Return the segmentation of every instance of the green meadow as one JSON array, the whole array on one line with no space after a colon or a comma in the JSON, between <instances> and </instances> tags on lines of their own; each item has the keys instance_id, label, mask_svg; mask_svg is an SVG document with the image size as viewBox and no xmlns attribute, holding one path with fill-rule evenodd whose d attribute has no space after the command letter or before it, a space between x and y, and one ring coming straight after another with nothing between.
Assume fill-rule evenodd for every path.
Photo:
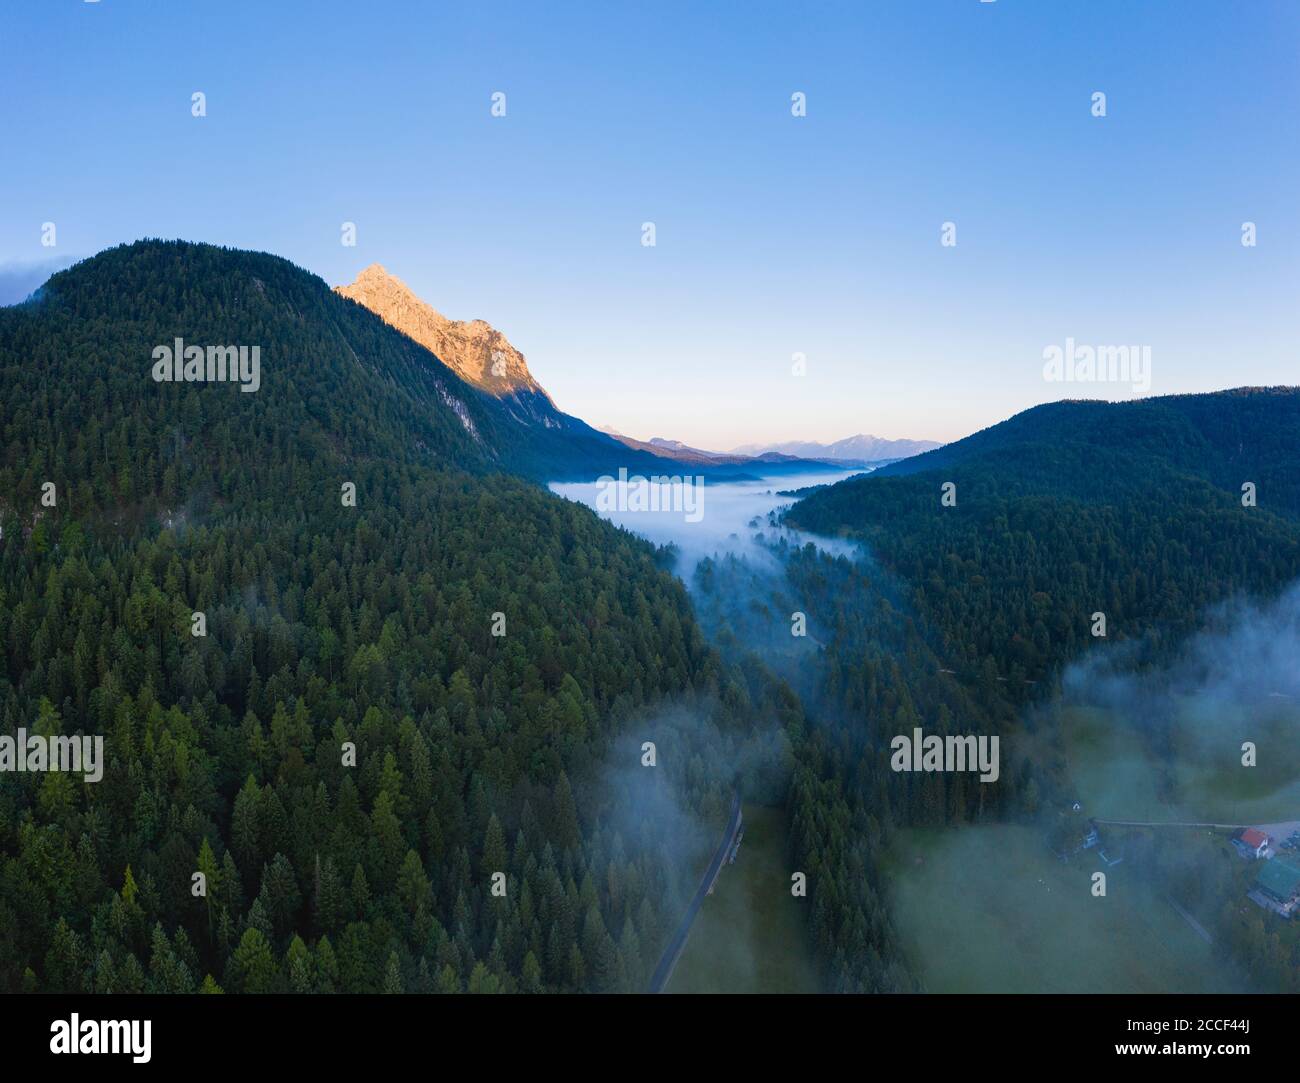
<instances>
[{"instance_id":1,"label":"green meadow","mask_svg":"<svg viewBox=\"0 0 1300 1083\"><path fill-rule=\"evenodd\" d=\"M1226 992L1240 989L1213 959L1212 949L1137 871L1120 865L1107 870L1106 897L1092 896L1091 874L1103 868L1091 857L1064 864L1050 853L1041 829L1021 826L975 826L949 829L918 829L899 832L894 845L892 915L903 944L929 992Z\"/></svg>"},{"instance_id":2,"label":"green meadow","mask_svg":"<svg viewBox=\"0 0 1300 1083\"><path fill-rule=\"evenodd\" d=\"M1194 699L1176 701L1167 744L1163 748L1140 728L1143 721L1104 710L1075 708L1062 712L1062 734L1070 775L1086 813L1103 819L1118 819L1256 824L1300 820L1300 713L1290 706L1248 711ZM1244 766L1242 744L1248 740L1255 745L1256 766Z\"/></svg>"},{"instance_id":3,"label":"green meadow","mask_svg":"<svg viewBox=\"0 0 1300 1083\"><path fill-rule=\"evenodd\" d=\"M894 839L892 865L894 884L891 913L907 950L928 991L950 992L1188 992L1239 991L1245 986L1214 957L1213 949L1172 906L1157 879L1131 862L1106 868L1092 850L1063 863L1048 850L1046 826L996 825L902 831ZM1237 708L1192 698L1174 701L1168 726L1111 711L1078 707L1062 710L1057 731L1073 796L1082 804L1082 817L1155 822L1271 823L1300 820L1300 713L1288 704L1255 704ZM1093 897L1090 876L1099 870L1107 873L1106 897ZM1242 741L1255 743L1256 767L1242 766ZM1205 861L1231 860L1206 848ZM1044 809L1044 824L1058 810Z\"/></svg>"},{"instance_id":4,"label":"green meadow","mask_svg":"<svg viewBox=\"0 0 1300 1083\"><path fill-rule=\"evenodd\" d=\"M743 809L745 833L736 864L724 867L713 894L705 900L667 988L668 993L754 992L765 993L817 992L820 988L812 959L806 916L807 898L793 898L786 856L787 821L782 809L746 804Z\"/></svg>"}]
</instances>

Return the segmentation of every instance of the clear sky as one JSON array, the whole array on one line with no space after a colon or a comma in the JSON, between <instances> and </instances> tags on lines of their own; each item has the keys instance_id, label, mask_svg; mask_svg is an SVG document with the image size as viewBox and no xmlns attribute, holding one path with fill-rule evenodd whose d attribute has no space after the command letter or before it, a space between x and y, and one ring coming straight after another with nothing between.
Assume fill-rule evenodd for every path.
<instances>
[{"instance_id":1,"label":"clear sky","mask_svg":"<svg viewBox=\"0 0 1300 1083\"><path fill-rule=\"evenodd\" d=\"M642 438L665 435L705 447L853 435L954 439L1038 402L1064 397L1129 398L1130 387L1045 382L1044 349L1076 343L1151 347L1151 394L1300 381L1300 3L1207 0L860 0L853 4L477 3L5 0L0 30L0 302L26 291L48 266L146 236L181 237L276 252L339 284L377 260L448 317L486 319L507 334L564 410ZM342 222L357 223L357 247L340 244ZM56 223L57 247L41 247L42 223ZM191 116L193 92L207 94L207 116ZM506 93L506 117L491 116L491 94ZM791 116L792 93L806 93L807 116ZM943 222L956 223L956 247L940 244ZM1241 245L1245 221L1256 222L1258 245ZM1092 116L1094 91L1106 93L1106 117ZM641 245L645 221L656 223L656 246ZM806 374L792 374L793 354L806 356Z\"/></svg>"}]
</instances>

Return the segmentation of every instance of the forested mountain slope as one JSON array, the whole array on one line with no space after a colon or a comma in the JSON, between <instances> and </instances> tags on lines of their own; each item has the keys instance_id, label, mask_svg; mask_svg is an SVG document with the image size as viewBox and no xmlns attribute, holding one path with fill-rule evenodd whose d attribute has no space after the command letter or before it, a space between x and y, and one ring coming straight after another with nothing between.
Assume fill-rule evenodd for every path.
<instances>
[{"instance_id":1,"label":"forested mountain slope","mask_svg":"<svg viewBox=\"0 0 1300 1083\"><path fill-rule=\"evenodd\" d=\"M494 471L513 460L497 416L425 351L312 276L275 257L180 243L147 242L113 250L54 277L38 301L0 312L0 731L103 735L106 769L98 784L63 773L0 774L0 988L8 990L471 990L639 988L675 915L676 873L653 817L629 827L600 772L630 719L667 697L699 707L727 741L743 742L750 727L797 722L797 707L770 682L724 667L703 642L680 584L656 565L653 548L531 484ZM248 394L232 383L155 383L150 351L179 337L189 344L261 345L261 389ZM730 798L723 751L668 749L661 756L704 821ZM493 872L506 873L504 897L490 893ZM194 613L205 615L206 636L192 636ZM206 874L206 896L193 894L194 873ZM347 482L356 485L355 507L340 499Z\"/></svg>"},{"instance_id":2,"label":"forested mountain slope","mask_svg":"<svg viewBox=\"0 0 1300 1083\"><path fill-rule=\"evenodd\" d=\"M1238 388L1217 393L1169 396L1118 403L1089 400L1065 400L1036 407L954 443L881 468L879 476L904 476L987 460L997 464L1004 479L1024 488L1083 498L1110 497L1122 491L1151 487L1154 472L1168 469L1181 476L1198 477L1238 495L1243 480L1256 483L1261 505L1281 514L1300 514L1300 477L1294 467L1300 454L1300 388Z\"/></svg>"},{"instance_id":3,"label":"forested mountain slope","mask_svg":"<svg viewBox=\"0 0 1300 1083\"><path fill-rule=\"evenodd\" d=\"M2 310L6 340L31 362L11 373L7 392L35 404L50 395L65 401L51 405L49 442L82 443L81 421L98 426L95 415L120 401L137 398L145 387L155 394L130 415L141 422L173 407L188 385L152 383L150 351L181 336L187 345L260 345L262 385L257 392L184 406L188 421L209 421L214 439L224 439L232 419L306 442L314 455L330 444L348 452L419 463L444 457L460 468L506 470L543 481L565 478L587 479L623 466L663 471L663 460L634 452L576 420L560 429L521 424L504 403L464 381L427 350L356 303L333 292L323 280L276 256L185 242L146 241L111 249L52 277L32 302ZM134 433L154 446L175 437L152 423ZM78 382L78 402L46 378L47 371ZM127 464L119 451L99 464L116 479Z\"/></svg>"},{"instance_id":4,"label":"forested mountain slope","mask_svg":"<svg viewBox=\"0 0 1300 1083\"><path fill-rule=\"evenodd\" d=\"M1156 642L1177 638L1195 626L1206 605L1237 592L1268 594L1300 575L1300 389L1277 388L1164 398L1132 403L1062 402L1036 408L966 439L812 494L790 510L789 521L812 531L858 537L911 585L919 610L944 636L949 667L989 684L1001 678L1013 698L1033 691L1027 680L1043 681L1091 641L1092 613L1105 613L1109 639L1144 635ZM1243 484L1254 483L1258 506L1243 506ZM943 484L954 483L956 506L942 505Z\"/></svg>"}]
</instances>

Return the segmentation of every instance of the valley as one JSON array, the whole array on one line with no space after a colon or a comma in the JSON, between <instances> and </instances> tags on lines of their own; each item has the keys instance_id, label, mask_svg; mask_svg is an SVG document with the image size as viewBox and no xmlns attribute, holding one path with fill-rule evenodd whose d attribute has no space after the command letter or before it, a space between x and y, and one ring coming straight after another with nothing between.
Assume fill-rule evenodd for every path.
<instances>
[{"instance_id":1,"label":"valley","mask_svg":"<svg viewBox=\"0 0 1300 1083\"><path fill-rule=\"evenodd\" d=\"M721 606L730 624L748 612L739 644L719 634L718 624L705 619L713 641L728 656L749 655L787 679L803 682L815 667L816 635L793 633L792 614L777 611L770 603L783 578L782 566L771 547L778 538L790 545L814 544L849 556L854 546L811 537L776 524L776 513L790 502L778 492L785 486L834 484L852 471L811 468L807 473L788 473L735 483L687 477L685 484L695 486L693 499L685 502L674 492L683 482L651 480L654 492L641 506L607 497L614 478L588 483L552 483L550 489L563 498L586 504L609 521L660 546L671 554L673 570L700 602L700 576L719 562L738 562L748 577L742 590L723 589ZM713 894L706 898L667 987L666 992L810 992L820 987L807 926L807 900L790 896L789 821L784 809L750 801L744 805L745 835L736 864L724 866Z\"/></svg>"},{"instance_id":2,"label":"valley","mask_svg":"<svg viewBox=\"0 0 1300 1083\"><path fill-rule=\"evenodd\" d=\"M1296 819L1300 764L1294 681L1281 657L1295 633L1287 603L1243 619L1199 611L1182 618L1192 634L1152 640L1130 634L1110 652L1078 654L1030 699L1028 692L1046 675L1038 666L1009 670L1036 677L1003 687L946 652L918 669L901 631L866 623L845 640L846 619L856 626L876 606L910 606L907 583L879 567L866 537L890 546L905 517L883 520L876 535L808 535L790 524L824 523L793 503L792 490L816 506L847 487L813 473L702 487L697 515L658 500L659 512L600 501L600 485L552 485L552 491L587 504L615 523L666 548L714 645L730 658L749 653L798 692L811 727L842 735L861 756L879 757L891 730L839 717L847 701L832 691L839 660L862 637L882 641L913 696L935 681L968 691L948 717L968 734L975 719L1004 736L1014 797L992 785L987 791L1005 811L993 816L974 777L964 793L949 779L940 800L885 773L880 784L921 805L885 836L879 866L899 945L921 988L931 991L1228 990L1254 986L1178 897L1214 927L1214 909L1242 898L1241 870L1225 861L1226 830L1156 839L1112 821L1283 824ZM773 974L760 979L753 957L784 957L791 937L774 933L764 945L766 921L736 915L739 890L706 901L674 988L780 986ZM1088 855L1063 864L1051 853L1059 810L1074 802L1104 825L1109 893L1099 900L1090 893ZM1255 641L1272 636L1277 645L1252 669L1239 638L1253 625ZM888 470L847 483L864 493L895 497ZM1216 890L1193 896L1178 881L1198 868ZM1291 530L1264 520L1286 562L1291 560ZM1260 757L1258 768L1243 769L1240 759L1245 736ZM849 576L856 586L820 595L827 577ZM929 648L942 647L943 626L920 633ZM1151 660L1134 668L1138 647L1147 647ZM961 895L963 907L930 902ZM969 826L922 826L953 818ZM806 637L789 635L795 614ZM1215 657L1232 677L1217 678ZM983 502L987 474L975 491ZM746 837L770 849L772 839ZM935 955L928 945L951 945Z\"/></svg>"},{"instance_id":3,"label":"valley","mask_svg":"<svg viewBox=\"0 0 1300 1083\"><path fill-rule=\"evenodd\" d=\"M667 993L816 993L822 989L807 929L806 900L791 896L787 854L789 825L783 809L749 803L744 806L745 835L736 864L726 867L692 927L691 937L667 987Z\"/></svg>"},{"instance_id":4,"label":"valley","mask_svg":"<svg viewBox=\"0 0 1300 1083\"><path fill-rule=\"evenodd\" d=\"M0 225L0 976L9 1076L64 1055L134 1056L162 1068L373 1075L450 1013L490 1019L521 1068L617 1061L655 1013L650 1047L756 1050L768 1072L806 1071L799 1011L852 1048L888 1047L891 1070L1113 1070L1120 1062L1284 1058L1300 977L1300 372L1297 355L1300 6L1288 0L751 4L282 3L6 3L0 21L5 128ZM731 998L749 1022L772 1010L781 1022L745 1044L717 1020Z\"/></svg>"},{"instance_id":5,"label":"valley","mask_svg":"<svg viewBox=\"0 0 1300 1083\"><path fill-rule=\"evenodd\" d=\"M37 493L56 478L59 503L0 506L2 712L13 730L39 718L41 735L104 735L103 777L84 793L61 775L0 785L16 816L0 823L20 891L0 903L64 892L31 831L84 868L85 898L63 927L32 925L0 966L8 987L277 991L633 991L643 988L695 889L737 788L750 818L746 839L703 906L669 989L873 992L1079 988L1291 988L1300 936L1252 899L1255 870L1228 852L1225 832L1141 825L1208 822L1284 828L1300 820L1296 673L1300 506L1280 467L1300 426L1300 393L1262 388L1122 405L1061 403L1028 411L965 439L883 466L707 452L670 441L617 439L561 412L494 328L445 320L378 267L342 291L276 257L173 241L116 247L51 278L38 298L0 312L6 493ZM151 354L184 327L186 341L246 342L267 327L254 395L219 382L150 380ZM1112 891L1098 909L1074 837L1089 817L1100 824ZM1118 947L1077 959L1053 946L1065 926ZM188 866L220 886L205 914L186 907ZM943 905L972 861L963 924ZM100 366L77 345L105 334L113 363ZM1242 475L1263 478L1258 503L1238 499ZM929 947L955 936L974 951L939 957ZM116 321L126 290L148 319ZM1001 936L1014 966L983 958ZM1146 939L1167 947L1141 956L1124 946ZM106 834L108 810L135 826ZM48 378L80 393L48 397Z\"/></svg>"}]
</instances>

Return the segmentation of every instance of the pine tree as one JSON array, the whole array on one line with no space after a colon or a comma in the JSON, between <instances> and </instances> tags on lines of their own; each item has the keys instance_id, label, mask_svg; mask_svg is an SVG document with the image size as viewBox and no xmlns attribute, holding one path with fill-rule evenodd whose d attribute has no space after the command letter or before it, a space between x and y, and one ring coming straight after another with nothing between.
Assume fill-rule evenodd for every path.
<instances>
[{"instance_id":1,"label":"pine tree","mask_svg":"<svg viewBox=\"0 0 1300 1083\"><path fill-rule=\"evenodd\" d=\"M244 993L269 993L279 991L280 977L269 943L263 934L256 928L249 928L244 934L231 960L232 971L237 988Z\"/></svg>"},{"instance_id":2,"label":"pine tree","mask_svg":"<svg viewBox=\"0 0 1300 1083\"><path fill-rule=\"evenodd\" d=\"M383 985L382 992L388 994L399 994L404 992L404 988L398 956L395 951L389 954Z\"/></svg>"}]
</instances>

